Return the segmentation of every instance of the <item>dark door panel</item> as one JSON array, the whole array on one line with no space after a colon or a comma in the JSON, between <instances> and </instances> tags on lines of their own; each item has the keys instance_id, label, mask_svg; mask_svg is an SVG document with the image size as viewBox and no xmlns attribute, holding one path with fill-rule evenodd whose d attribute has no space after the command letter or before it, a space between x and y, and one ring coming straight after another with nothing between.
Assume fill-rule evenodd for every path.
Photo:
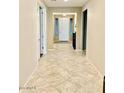
<instances>
[{"instance_id":1,"label":"dark door panel","mask_svg":"<svg viewBox=\"0 0 124 93\"><path fill-rule=\"evenodd\" d=\"M83 35L82 42L83 40L82 45L83 43L82 48L82 49L85 53L86 52L87 44L87 11L86 9L83 13L83 30L82 37Z\"/></svg>"}]
</instances>

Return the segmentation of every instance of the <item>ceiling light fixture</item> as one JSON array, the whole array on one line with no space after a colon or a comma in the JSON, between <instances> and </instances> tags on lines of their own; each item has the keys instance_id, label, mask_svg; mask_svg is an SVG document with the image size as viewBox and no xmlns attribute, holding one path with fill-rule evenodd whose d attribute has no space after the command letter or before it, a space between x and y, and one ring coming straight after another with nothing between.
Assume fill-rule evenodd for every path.
<instances>
[{"instance_id":1,"label":"ceiling light fixture","mask_svg":"<svg viewBox=\"0 0 124 93\"><path fill-rule=\"evenodd\" d=\"M66 2L69 0L64 0Z\"/></svg>"},{"instance_id":2,"label":"ceiling light fixture","mask_svg":"<svg viewBox=\"0 0 124 93\"><path fill-rule=\"evenodd\" d=\"M66 15L64 12L63 14L64 18Z\"/></svg>"}]
</instances>

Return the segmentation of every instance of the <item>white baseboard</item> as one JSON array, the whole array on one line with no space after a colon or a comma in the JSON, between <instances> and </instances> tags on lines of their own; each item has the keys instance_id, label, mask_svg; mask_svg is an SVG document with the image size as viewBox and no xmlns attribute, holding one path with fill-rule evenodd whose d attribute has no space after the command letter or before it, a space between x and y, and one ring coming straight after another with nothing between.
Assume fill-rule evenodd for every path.
<instances>
[{"instance_id":1,"label":"white baseboard","mask_svg":"<svg viewBox=\"0 0 124 93\"><path fill-rule=\"evenodd\" d=\"M23 87L27 87L26 86L31 79L33 75L36 71L38 66L38 61L33 71L29 77L28 78ZM19 89L19 93L21 93L23 90L22 91L20 90Z\"/></svg>"}]
</instances>

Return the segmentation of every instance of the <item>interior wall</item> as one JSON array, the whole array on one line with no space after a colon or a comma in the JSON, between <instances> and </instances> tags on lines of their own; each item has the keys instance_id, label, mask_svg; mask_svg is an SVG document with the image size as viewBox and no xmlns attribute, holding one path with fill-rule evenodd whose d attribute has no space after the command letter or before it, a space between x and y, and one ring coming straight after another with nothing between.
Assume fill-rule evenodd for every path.
<instances>
[{"instance_id":1,"label":"interior wall","mask_svg":"<svg viewBox=\"0 0 124 93\"><path fill-rule=\"evenodd\" d=\"M63 8L65 7L61 8L56 8L50 7L48 8L47 9L47 16L48 22L47 20L48 25L47 23L48 29L47 31L48 35L47 33L48 37L47 35L48 41L48 48L51 49L53 48L54 40L54 19L53 12L62 13L77 13L77 49L78 49L82 48L80 46L80 40L81 26L81 14L82 8L81 7L77 8L72 8L74 7L70 8L72 7L68 8Z\"/></svg>"},{"instance_id":2,"label":"interior wall","mask_svg":"<svg viewBox=\"0 0 124 93\"><path fill-rule=\"evenodd\" d=\"M88 9L88 24L87 41L88 39L87 43L88 41L87 50L87 55L88 57L98 69L101 73L103 76L105 73L105 1L103 0L89 0L83 8L83 10Z\"/></svg>"},{"instance_id":3,"label":"interior wall","mask_svg":"<svg viewBox=\"0 0 124 93\"><path fill-rule=\"evenodd\" d=\"M26 83L33 72L34 71L38 61L38 55L37 51L38 46L37 41L38 41L37 34L39 32L37 32L39 28L38 29L39 22L37 18L38 18L38 12L37 1L39 0L20 0L19 3L19 31L20 29L19 34L19 72L20 70L19 75L19 82L20 84L18 85L22 86Z\"/></svg>"}]
</instances>

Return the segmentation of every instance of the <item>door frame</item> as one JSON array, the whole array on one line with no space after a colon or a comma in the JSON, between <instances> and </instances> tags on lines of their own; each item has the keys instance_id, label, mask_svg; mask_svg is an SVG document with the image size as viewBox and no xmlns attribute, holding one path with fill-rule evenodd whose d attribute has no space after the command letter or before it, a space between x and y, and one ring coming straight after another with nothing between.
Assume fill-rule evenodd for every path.
<instances>
[{"instance_id":1,"label":"door frame","mask_svg":"<svg viewBox=\"0 0 124 93\"><path fill-rule=\"evenodd\" d=\"M83 54L86 55L87 51L87 27L88 19L87 21L88 17L88 9L85 9L82 13L82 46Z\"/></svg>"},{"instance_id":2,"label":"door frame","mask_svg":"<svg viewBox=\"0 0 124 93\"><path fill-rule=\"evenodd\" d=\"M75 36L74 36L75 37L74 40L73 40L73 38L72 38L72 45L75 50L77 45L79 44L76 41L77 41L77 38L76 38L76 32L77 32L77 13L76 12L68 12L67 14L66 12L60 13L60 12L53 12L53 16L54 18L53 18L53 24L55 23L55 19L56 17L55 16L58 16L58 15L63 16L63 14L66 14L66 15L74 15L74 19L73 20L74 22L73 22L74 24L73 24L74 26L73 26L74 28L73 28L73 33L72 34L74 34ZM55 25L53 25L53 32L55 30ZM54 37L53 37L53 40L54 40ZM75 45L74 47L73 45ZM73 41L74 41L74 42Z\"/></svg>"},{"instance_id":3,"label":"door frame","mask_svg":"<svg viewBox=\"0 0 124 93\"><path fill-rule=\"evenodd\" d=\"M37 39L38 37L37 44L37 54L38 62L40 60L41 56L46 54L47 52L47 29L46 28L47 22L46 17L47 19L47 14L45 5L41 3L37 3L37 28L38 26L37 31ZM40 13L41 13L40 9L42 9L42 14L43 12L42 18L42 22L41 21L41 17L40 19L41 15ZM42 47L41 45L42 42ZM40 35L42 34L42 36ZM43 47L43 49L41 48ZM42 27L41 25L42 24ZM42 30L42 33L41 32ZM41 50L42 49L42 52Z\"/></svg>"}]
</instances>

